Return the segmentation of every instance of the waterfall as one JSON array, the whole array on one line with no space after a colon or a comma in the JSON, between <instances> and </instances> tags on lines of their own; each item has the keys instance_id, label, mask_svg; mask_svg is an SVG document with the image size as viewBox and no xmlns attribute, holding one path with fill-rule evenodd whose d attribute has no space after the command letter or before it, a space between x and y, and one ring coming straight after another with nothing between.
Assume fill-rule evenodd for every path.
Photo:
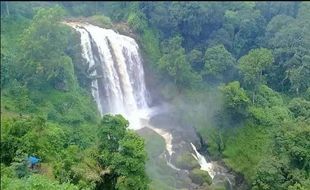
<instances>
[{"instance_id":1,"label":"waterfall","mask_svg":"<svg viewBox=\"0 0 310 190\"><path fill-rule=\"evenodd\" d=\"M144 73L141 59L139 55L139 48L134 39L117 33L110 29L105 29L88 24L69 22L71 23L66 23L80 33L81 39L82 57L87 61L90 75L95 80L92 80L92 94L96 102L101 115L107 113L118 114L122 114L125 118L129 120L130 128L137 129L147 126L164 138L169 156L169 161L167 158L167 164L171 167L177 170L179 170L169 162L173 153L172 146L172 135L164 130L153 127L147 122L152 113L159 111L159 107L150 109L148 106L148 93L145 86Z\"/></svg>"},{"instance_id":2,"label":"waterfall","mask_svg":"<svg viewBox=\"0 0 310 190\"><path fill-rule=\"evenodd\" d=\"M68 24L81 34L82 55L89 65L89 69L90 75L93 79L92 84L92 94L96 102L101 115L108 113L115 114L122 114L125 118L129 120L130 128L137 129L142 128L140 121L141 118L146 118L148 114L148 98L149 96L145 86L144 73L142 61L139 55L139 47L134 39L117 33L110 29L104 29L90 24L74 23L73 22Z\"/></svg>"},{"instance_id":3,"label":"waterfall","mask_svg":"<svg viewBox=\"0 0 310 190\"><path fill-rule=\"evenodd\" d=\"M165 105L149 108L148 103L149 99L149 95L146 89L142 61L139 55L139 47L134 39L117 33L110 29L104 29L90 24L74 22L64 22L80 33L82 56L88 64L88 71L89 77L93 79L91 83L92 87L91 92L97 105L99 111L101 115L109 113L114 114L121 114L128 120L130 124L129 128L137 130L143 127L147 127L151 129L161 136L165 140L166 148L168 154L164 154L168 166L178 171L182 171L171 163L171 158L174 153L173 144L173 137L170 131L160 128L156 128L149 124L149 118L159 112L163 113L169 109L169 106ZM207 161L196 149L192 142L191 145L195 152L194 158L200 163L201 169L207 171L213 179L216 174L212 163Z\"/></svg>"},{"instance_id":4,"label":"waterfall","mask_svg":"<svg viewBox=\"0 0 310 190\"><path fill-rule=\"evenodd\" d=\"M211 162L207 162L204 156L201 155L197 150L195 146L191 143L191 145L193 149L194 150L196 155L192 154L194 158L198 161L201 167L201 170L207 171L212 179L213 179L216 174L216 173L213 168L213 164Z\"/></svg>"},{"instance_id":5,"label":"waterfall","mask_svg":"<svg viewBox=\"0 0 310 190\"><path fill-rule=\"evenodd\" d=\"M230 190L234 189L233 188L233 184L230 178L234 178L235 177L225 171L225 168L224 168L220 166L215 162L207 162L207 161L204 156L199 153L196 148L192 143L190 143L195 153L196 154L192 154L194 158L198 161L201 167L200 169L206 171L207 171L212 179L212 183L226 182L229 185L225 187L229 189Z\"/></svg>"}]
</instances>

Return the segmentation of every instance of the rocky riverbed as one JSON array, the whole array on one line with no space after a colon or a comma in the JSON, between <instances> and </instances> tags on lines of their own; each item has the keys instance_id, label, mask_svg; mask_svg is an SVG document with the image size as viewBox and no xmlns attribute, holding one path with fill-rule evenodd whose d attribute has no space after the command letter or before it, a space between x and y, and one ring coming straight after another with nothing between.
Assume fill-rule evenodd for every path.
<instances>
[{"instance_id":1,"label":"rocky riverbed","mask_svg":"<svg viewBox=\"0 0 310 190\"><path fill-rule=\"evenodd\" d=\"M216 186L225 189L234 189L235 181L235 177L231 171L217 161L212 161L199 153L199 150L204 146L201 139L197 133L194 127L182 125L174 114L173 110L169 110L169 112L160 113L152 116L149 120L142 120L144 127L137 132L147 140L145 141L150 141L150 136L158 135L162 137L164 144L161 152L156 155L152 154L152 150L147 150L149 154L153 156L152 160L156 159L160 162L165 162L166 167L162 165L162 170L168 170L170 171L165 173L172 179L169 185L176 189L206 189L204 190L212 189ZM206 170L199 161L197 153L212 167ZM151 167L159 167L158 170L161 170L160 166L155 165ZM196 153L193 146L198 150ZM153 147L148 147L151 149L156 149Z\"/></svg>"}]
</instances>

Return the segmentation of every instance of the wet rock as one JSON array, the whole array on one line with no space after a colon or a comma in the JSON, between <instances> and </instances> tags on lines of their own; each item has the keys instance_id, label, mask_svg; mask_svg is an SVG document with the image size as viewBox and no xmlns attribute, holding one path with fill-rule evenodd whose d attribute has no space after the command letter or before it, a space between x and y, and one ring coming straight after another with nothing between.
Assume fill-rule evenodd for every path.
<instances>
[{"instance_id":1,"label":"wet rock","mask_svg":"<svg viewBox=\"0 0 310 190\"><path fill-rule=\"evenodd\" d=\"M189 176L194 183L199 185L203 185L205 183L210 184L212 183L212 179L209 175L208 172L201 170L196 168L191 171L190 170Z\"/></svg>"},{"instance_id":2,"label":"wet rock","mask_svg":"<svg viewBox=\"0 0 310 190\"><path fill-rule=\"evenodd\" d=\"M184 124L180 123L177 117L172 112L168 114L159 114L152 117L149 122L151 125L157 128L161 128L169 131L173 136L173 144L177 145L183 142L183 141L187 143L192 143L199 149L201 148L201 144L200 139L195 130L192 126L185 126ZM191 149L190 146L186 149L188 150Z\"/></svg>"},{"instance_id":3,"label":"wet rock","mask_svg":"<svg viewBox=\"0 0 310 190\"><path fill-rule=\"evenodd\" d=\"M192 153L186 152L181 155L179 155L176 159L175 163L176 167L181 168L179 169L191 170L195 168L200 168L200 166L196 159L194 159L194 157L190 154Z\"/></svg>"},{"instance_id":4,"label":"wet rock","mask_svg":"<svg viewBox=\"0 0 310 190\"><path fill-rule=\"evenodd\" d=\"M215 173L215 177L212 179L207 171L201 170L198 161L194 158L195 152L190 144L193 143L200 154L207 154L206 147L206 144L198 134L194 127L195 126L185 126L184 124L180 123L178 119L175 115L173 111L170 112L165 114L159 114L152 117L149 122L153 127L162 129L168 132L172 135L172 148L173 152L171 156L165 152L165 158L170 164L174 165L178 169L175 172L176 178L180 179L180 181L176 183L176 187L181 188L201 190L215 189L214 188L231 190L236 188L235 185L236 182L234 173L221 161L212 161L212 168ZM203 155L207 160L211 161L208 155ZM188 182L189 179L192 182Z\"/></svg>"}]
</instances>

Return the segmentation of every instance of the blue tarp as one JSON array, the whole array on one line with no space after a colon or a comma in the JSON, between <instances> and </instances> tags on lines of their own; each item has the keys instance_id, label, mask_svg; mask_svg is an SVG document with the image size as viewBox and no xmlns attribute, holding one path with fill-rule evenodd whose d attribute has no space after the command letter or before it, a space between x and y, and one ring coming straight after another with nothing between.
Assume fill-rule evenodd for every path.
<instances>
[{"instance_id":1,"label":"blue tarp","mask_svg":"<svg viewBox=\"0 0 310 190\"><path fill-rule=\"evenodd\" d=\"M28 163L29 162L32 164L36 164L41 160L36 157L32 156L31 155L28 159Z\"/></svg>"}]
</instances>

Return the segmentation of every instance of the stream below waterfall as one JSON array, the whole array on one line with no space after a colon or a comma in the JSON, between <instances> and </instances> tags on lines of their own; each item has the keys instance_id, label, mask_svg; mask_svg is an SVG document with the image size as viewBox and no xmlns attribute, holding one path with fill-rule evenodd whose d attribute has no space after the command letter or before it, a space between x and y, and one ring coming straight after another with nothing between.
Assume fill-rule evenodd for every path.
<instances>
[{"instance_id":1,"label":"stream below waterfall","mask_svg":"<svg viewBox=\"0 0 310 190\"><path fill-rule=\"evenodd\" d=\"M225 184L226 189L232 190L234 185L233 180L234 180L234 176L228 172L228 170L215 161L211 161L204 156L200 153L198 151L195 145L189 140L185 141L182 139L181 143L179 140L175 141L174 135L181 137L185 139L190 138L188 139L193 139L193 138L183 134L180 134L179 131L174 130L168 127L162 128L165 125L154 126L154 124L150 124L149 120L142 120L145 127L150 129L154 131L164 139L165 143L166 153L163 153L166 160L167 165L174 170L186 173L182 175L188 175L191 171L189 170L178 168L173 161L173 156L176 157L180 156L175 149L176 146L182 144L182 149L191 152L192 157L198 162L200 166L200 170L207 171L210 176L214 184L215 183L221 183ZM193 129L186 129L189 130L185 134L192 130L194 135L198 138L195 133ZM168 114L170 112L168 111L164 114ZM198 144L198 140L194 143ZM158 113L159 115L165 113ZM152 120L152 118L149 119Z\"/></svg>"},{"instance_id":2,"label":"stream below waterfall","mask_svg":"<svg viewBox=\"0 0 310 190\"><path fill-rule=\"evenodd\" d=\"M64 23L75 29L80 35L82 55L89 69L90 75L95 80L92 80L92 94L97 104L98 109L101 115L108 113L115 114L122 114L130 123L129 128L136 130L147 128L155 132L165 140L165 151L161 156L166 160L166 164L173 170L177 172L180 180L189 179L184 184L188 183L189 185L181 185L176 188L198 189L199 185L193 184L189 178L190 170L178 168L175 164L181 155L185 152L189 153L200 165L200 170L207 171L211 177L214 184L223 179L228 183L227 189L232 189L233 184L231 181L233 177L227 170L216 162L210 161L203 156L198 151L201 146L199 139L194 129L189 127L183 129L178 123L174 124L174 120L168 120L162 124L154 122L159 115L166 115L170 112L168 103L159 106L150 108L150 96L145 85L144 72L138 45L134 39L117 33L110 29L104 29L87 23L71 22Z\"/></svg>"}]
</instances>

